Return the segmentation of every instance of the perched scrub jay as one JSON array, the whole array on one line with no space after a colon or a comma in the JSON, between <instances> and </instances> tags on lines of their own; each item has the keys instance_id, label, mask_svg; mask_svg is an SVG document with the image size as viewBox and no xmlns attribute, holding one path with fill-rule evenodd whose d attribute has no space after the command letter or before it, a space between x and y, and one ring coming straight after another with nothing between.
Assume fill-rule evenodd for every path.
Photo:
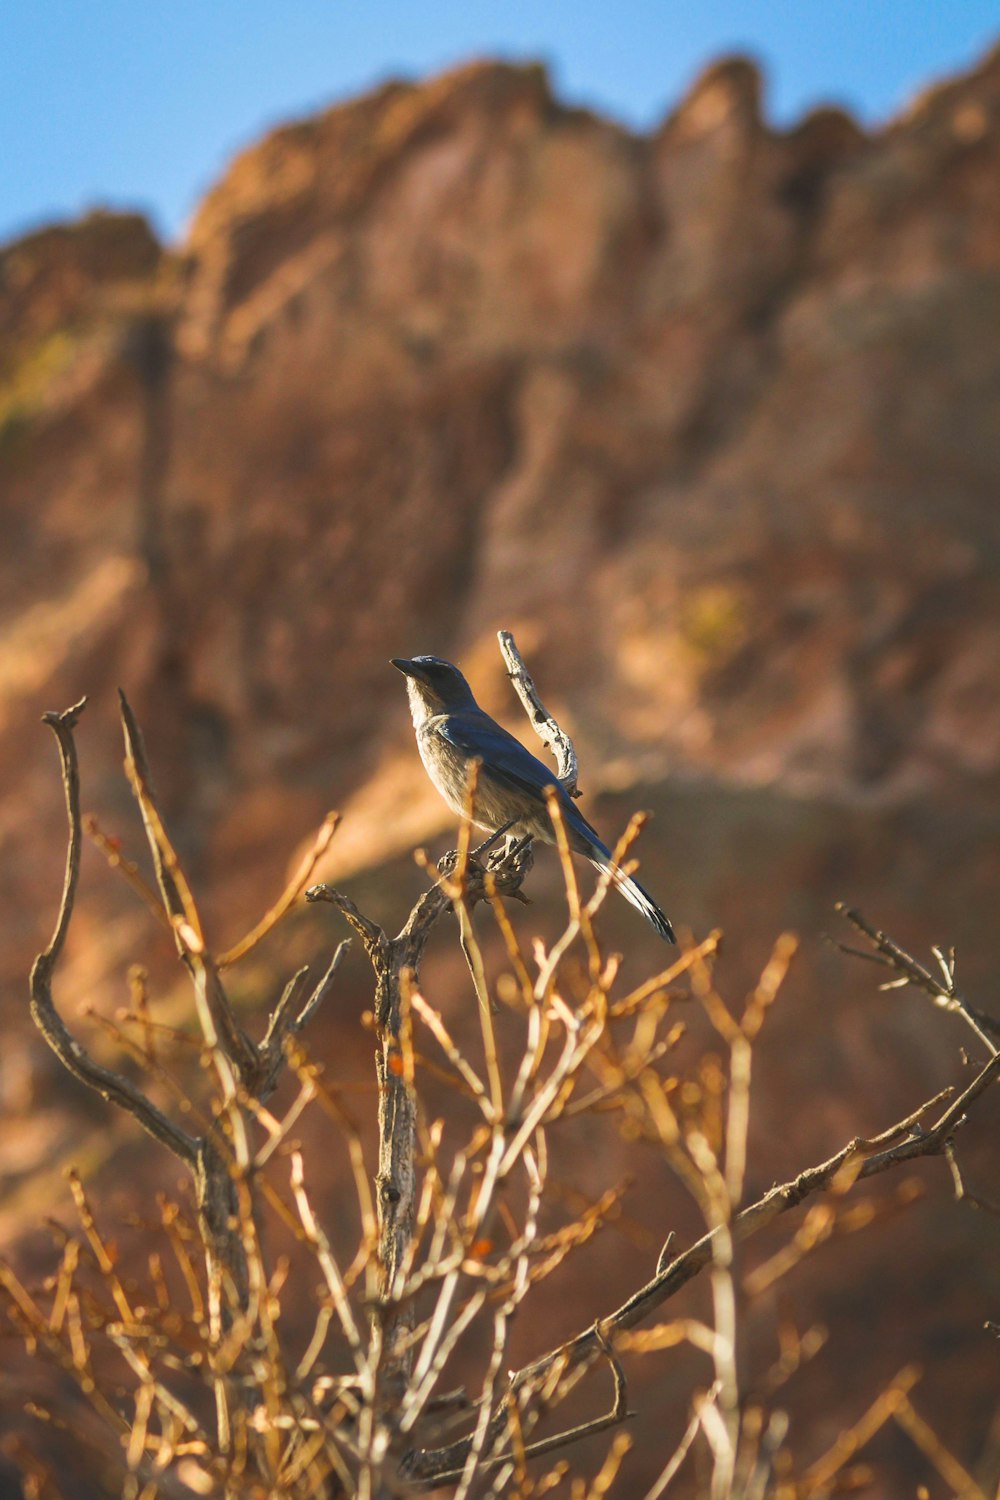
<instances>
[{"instance_id":1,"label":"perched scrub jay","mask_svg":"<svg viewBox=\"0 0 1000 1500\"><path fill-rule=\"evenodd\" d=\"M670 922L642 886L615 866L611 852L578 810L551 770L478 706L463 674L451 663L430 655L391 661L405 675L419 752L429 778L455 813L464 813L470 762L480 760L473 815L475 823L493 833L509 824L513 833L555 843L555 835L544 797L546 789L553 786L560 806L570 849L586 857L600 871L609 872L620 893L645 916L661 937L673 943L675 938Z\"/></svg>"}]
</instances>

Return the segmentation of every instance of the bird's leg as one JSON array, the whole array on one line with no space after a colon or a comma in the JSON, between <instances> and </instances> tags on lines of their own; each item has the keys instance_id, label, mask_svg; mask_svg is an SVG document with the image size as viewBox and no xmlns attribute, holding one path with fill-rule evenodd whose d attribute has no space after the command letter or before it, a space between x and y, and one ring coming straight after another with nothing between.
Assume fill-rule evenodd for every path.
<instances>
[{"instance_id":1,"label":"bird's leg","mask_svg":"<svg viewBox=\"0 0 1000 1500\"><path fill-rule=\"evenodd\" d=\"M532 834L518 835L507 833L503 848L494 850L490 856L488 863L491 868L517 861L520 856L532 843ZM492 838L498 838L503 831L501 828ZM508 829L513 825L507 824Z\"/></svg>"},{"instance_id":2,"label":"bird's leg","mask_svg":"<svg viewBox=\"0 0 1000 1500\"><path fill-rule=\"evenodd\" d=\"M472 857L477 858L493 848L497 841L508 834L513 825L515 820L511 819L491 834L482 844L472 851ZM509 838L506 844L509 848Z\"/></svg>"},{"instance_id":3,"label":"bird's leg","mask_svg":"<svg viewBox=\"0 0 1000 1500\"><path fill-rule=\"evenodd\" d=\"M492 833L484 842L475 848L470 850L467 858L468 866L481 865L480 856L492 849L498 840L506 835L508 831L513 825L513 819ZM447 875L452 875L457 867L459 856L459 850L455 849L449 851L438 860L437 866L440 873ZM493 865L496 850L489 863Z\"/></svg>"}]
</instances>

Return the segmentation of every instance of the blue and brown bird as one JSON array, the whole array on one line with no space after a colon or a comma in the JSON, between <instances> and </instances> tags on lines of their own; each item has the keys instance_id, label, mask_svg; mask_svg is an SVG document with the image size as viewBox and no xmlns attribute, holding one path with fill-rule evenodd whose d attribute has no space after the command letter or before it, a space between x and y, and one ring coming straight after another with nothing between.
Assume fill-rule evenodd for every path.
<instances>
[{"instance_id":1,"label":"blue and brown bird","mask_svg":"<svg viewBox=\"0 0 1000 1500\"><path fill-rule=\"evenodd\" d=\"M479 707L462 672L451 663L435 656L423 655L410 659L394 658L391 663L405 675L419 753L432 782L453 811L463 816L472 762L479 761L473 816L474 823L492 833L505 828L513 834L555 843L555 834L546 803L546 789L554 788L571 850L587 858L600 872L609 873L616 888L646 918L663 939L676 941L670 922L648 892L614 863L611 852L580 812L551 769L530 753L519 741Z\"/></svg>"}]
</instances>

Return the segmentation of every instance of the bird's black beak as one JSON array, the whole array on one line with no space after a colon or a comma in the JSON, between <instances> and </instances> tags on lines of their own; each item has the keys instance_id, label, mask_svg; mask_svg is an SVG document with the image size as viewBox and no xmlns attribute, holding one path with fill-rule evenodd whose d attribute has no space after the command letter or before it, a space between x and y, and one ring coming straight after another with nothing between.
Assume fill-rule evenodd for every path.
<instances>
[{"instance_id":1,"label":"bird's black beak","mask_svg":"<svg viewBox=\"0 0 1000 1500\"><path fill-rule=\"evenodd\" d=\"M415 663L407 659L399 658L392 658L391 663L394 667L406 676L416 676L417 674Z\"/></svg>"}]
</instances>

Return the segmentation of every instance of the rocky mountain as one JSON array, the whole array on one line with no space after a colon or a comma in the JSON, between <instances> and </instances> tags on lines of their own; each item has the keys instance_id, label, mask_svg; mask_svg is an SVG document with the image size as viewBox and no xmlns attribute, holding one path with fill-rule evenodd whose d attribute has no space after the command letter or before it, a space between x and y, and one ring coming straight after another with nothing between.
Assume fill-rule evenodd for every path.
<instances>
[{"instance_id":1,"label":"rocky mountain","mask_svg":"<svg viewBox=\"0 0 1000 1500\"><path fill-rule=\"evenodd\" d=\"M887 996L819 944L834 897L851 896L909 942L957 941L987 1006L996 937L1000 759L1000 52L967 76L935 86L875 134L826 109L779 133L765 122L758 71L742 59L713 66L656 131L645 137L556 100L541 68L478 63L424 84L399 83L277 131L239 157L201 205L183 245L161 247L141 219L101 213L0 249L0 972L9 1032L0 1097L15 1124L4 1155L15 1186L73 1137L76 1102L27 1027L24 974L51 921L62 855L62 801L39 713L91 695L81 738L86 793L105 826L136 839L120 768L113 688L122 683L138 706L172 822L222 943L235 938L272 896L295 849L332 805L345 814L326 873L357 882L388 921L419 885L407 853L449 824L416 759L393 655L432 651L461 661L485 704L519 728L493 633L513 628L544 694L576 735L589 813L609 829L639 803L660 815L645 840L647 880L682 927L727 927L729 984L746 985L783 927L804 935L798 987L762 1066L757 1130L762 1184L863 1130L875 1130L955 1074L958 1042L943 1017ZM929 1172L933 1204L862 1259L871 1324L912 1234L924 1250L874 1356L841 1306L848 1360L871 1358L871 1388L914 1352L940 1350L927 1395L967 1462L982 1448L993 1409L981 1321L996 1314L996 1249ZM66 996L112 1004L139 931L96 857L75 929ZM833 1363L825 1394L833 1433L851 1406ZM940 1292L960 1255L974 1273L952 1297ZM627 911L612 918L615 935L645 952ZM538 871L539 907L556 877ZM6 1223L27 1223L28 1197Z\"/></svg>"}]
</instances>

